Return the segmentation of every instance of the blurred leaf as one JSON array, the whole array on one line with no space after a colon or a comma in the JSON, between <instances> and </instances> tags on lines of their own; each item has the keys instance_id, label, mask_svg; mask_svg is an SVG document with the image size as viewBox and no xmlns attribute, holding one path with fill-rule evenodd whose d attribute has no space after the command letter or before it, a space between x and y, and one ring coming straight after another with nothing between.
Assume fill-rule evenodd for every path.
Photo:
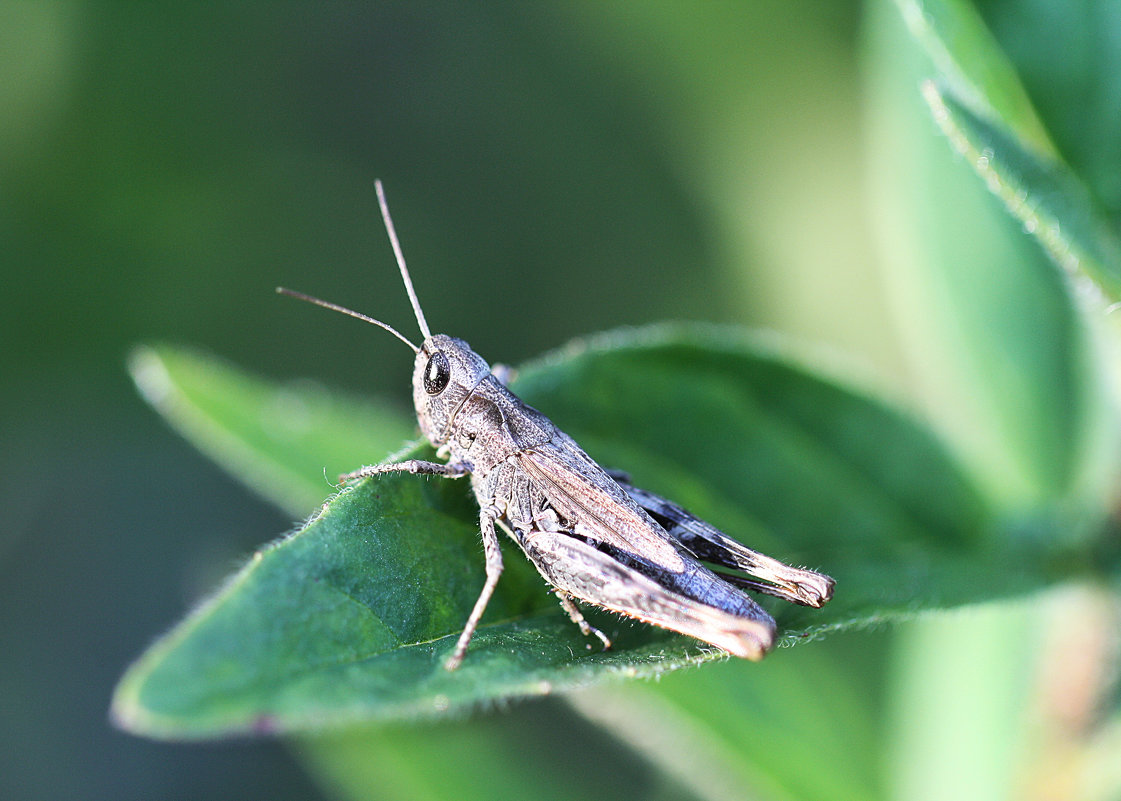
<instances>
[{"instance_id":1,"label":"blurred leaf","mask_svg":"<svg viewBox=\"0 0 1121 801\"><path fill-rule=\"evenodd\" d=\"M927 56L906 34L898 14L887 3L873 3L866 24L874 183L879 197L874 216L884 253L885 274L895 307L896 319L927 414L947 436L977 481L1005 509L1022 514L1065 499L1077 507L1098 502L1114 470L1108 450L1113 414L1104 403L1105 391L1091 336L1074 303L1066 277L971 172L978 162L962 163L938 135L917 88L934 70ZM1074 540L1086 530L1073 524L1055 531ZM985 165L1009 152L1002 147L985 154Z\"/></svg>"},{"instance_id":2,"label":"blurred leaf","mask_svg":"<svg viewBox=\"0 0 1121 801\"><path fill-rule=\"evenodd\" d=\"M912 362L932 417L947 431L981 483L1009 514L1053 504L1055 520L1034 535L1070 545L1097 533L1092 518L1104 515L1116 473L1115 410L1103 403L1102 365L1076 301L1102 296L1079 271L1084 270L1107 287L1116 287L1116 245L1081 177L1064 164L1049 135L1050 117L1039 118L1017 72L969 3L937 1L930 3L897 2L930 60L903 36L899 16L883 3L869 4L869 73L876 132L873 166L883 196L875 215L886 250L900 328L909 336ZM891 667L893 722L887 741L893 796L901 798L1004 798L1041 792L1029 777L1037 764L1024 762L1024 711L1040 703L1032 677L1039 667L1039 631L1072 628L1071 621L1039 621L1037 604L929 618L898 632L899 649ZM1045 32L1031 56L1062 60L1064 51ZM930 124L929 110L958 152L952 155ZM1009 17L1021 14L1021 4L1004 4ZM921 85L929 108L919 103Z\"/></svg>"},{"instance_id":3,"label":"blurred leaf","mask_svg":"<svg viewBox=\"0 0 1121 801\"><path fill-rule=\"evenodd\" d=\"M973 112L957 98L931 82L924 85L923 93L936 120L957 150L1021 223L1025 231L1036 236L1055 262L1076 276L1080 273L1091 279L1110 302L1121 302L1121 249L1113 229L1097 208L1086 189L1066 166L1056 161L1044 161L1023 149L1002 125L990 122Z\"/></svg>"},{"instance_id":4,"label":"blurred leaf","mask_svg":"<svg viewBox=\"0 0 1121 801\"><path fill-rule=\"evenodd\" d=\"M129 358L130 373L145 398L188 440L251 489L294 515L304 515L331 493L338 475L377 461L416 433L416 420L385 404L348 398L309 380L276 384L252 377L211 356L192 350L167 346L135 347Z\"/></svg>"},{"instance_id":5,"label":"blurred leaf","mask_svg":"<svg viewBox=\"0 0 1121 801\"><path fill-rule=\"evenodd\" d=\"M1121 764L1116 755L1121 752L1121 716L1115 709L1111 718L1102 724L1085 751L1085 774L1079 777L1085 790L1084 797L1092 801L1111 801L1121 796Z\"/></svg>"},{"instance_id":6,"label":"blurred leaf","mask_svg":"<svg viewBox=\"0 0 1121 801\"><path fill-rule=\"evenodd\" d=\"M595 688L570 695L570 701L590 719L597 721L707 799L798 799L802 801L872 801L886 797L881 756L887 744L880 723L888 639L879 632L849 632L807 648L788 649L757 665L733 660L667 676L657 683L633 682L621 687Z\"/></svg>"},{"instance_id":7,"label":"blurred leaf","mask_svg":"<svg viewBox=\"0 0 1121 801\"><path fill-rule=\"evenodd\" d=\"M1121 9L1115 0L1013 0L978 0L977 8L1011 64L1057 148L1061 158L1088 187L1096 205L1105 210L1115 229L1121 218L1121 77Z\"/></svg>"},{"instance_id":8,"label":"blurred leaf","mask_svg":"<svg viewBox=\"0 0 1121 801\"><path fill-rule=\"evenodd\" d=\"M1036 676L1040 641L1040 603L1038 598L1026 603L992 605L924 619L899 629L890 674L891 728L887 746L895 798L932 801L967 797L976 801L1000 801L1007 798L1022 763L1033 680Z\"/></svg>"},{"instance_id":9,"label":"blurred leaf","mask_svg":"<svg viewBox=\"0 0 1121 801\"><path fill-rule=\"evenodd\" d=\"M661 764L635 751L558 700L545 699L504 708L500 714L442 721L438 725L393 723L301 737L293 744L297 757L333 791L331 796L352 801L444 801L484 801L530 797L537 801L567 801L586 798L639 799L646 801L691 801L699 797L682 784L668 779Z\"/></svg>"},{"instance_id":10,"label":"blurred leaf","mask_svg":"<svg viewBox=\"0 0 1121 801\"><path fill-rule=\"evenodd\" d=\"M605 464L630 469L637 482L679 500L754 546L789 561L822 566L838 579L837 597L822 611L771 603L788 642L927 609L1000 597L1036 587L1058 573L1036 540L1008 534L991 523L980 500L939 447L920 427L877 402L803 370L776 348L726 329L684 326L602 335L525 368L515 387ZM690 639L599 613L594 620L615 639L616 648L604 654L591 647L560 611L528 563L507 553L507 571L462 668L451 675L441 668L483 581L475 510L465 483L390 474L341 492L298 533L260 551L225 588L156 645L125 675L114 700L115 717L131 730L161 737L198 737L240 731L289 731L375 719L401 719L462 709L513 696L544 694L622 676L650 676L720 656Z\"/></svg>"},{"instance_id":11,"label":"blurred leaf","mask_svg":"<svg viewBox=\"0 0 1121 801\"><path fill-rule=\"evenodd\" d=\"M1121 84L1117 70L1102 66L1116 62L1109 32L1121 31L1121 18L1094 1L1050 6L1033 4L1034 19L1026 23L1021 5L987 4L990 17L1016 30L1010 36L1023 62L1034 68L1032 89L1048 98L1048 118L1041 123L1018 74L972 4L963 0L896 0L906 20L931 57L946 85L940 88L928 83L923 91L937 121L960 152L1030 233L1038 237L1052 258L1069 271L1080 271L1092 279L1111 302L1121 301L1121 243L1099 200L1104 191L1091 195L1086 186L1100 186L1114 200L1113 211L1121 209L1121 191L1115 142L1121 119L1116 113ZM1045 123L1055 124L1063 135L1063 153L1056 150L1045 131ZM1078 157L1073 171L1062 159L1072 152ZM1055 75L1068 91L1045 91L1056 86ZM1084 46L1062 47L1061 42L1071 39ZM1103 113L1088 113L1087 103Z\"/></svg>"},{"instance_id":12,"label":"blurred leaf","mask_svg":"<svg viewBox=\"0 0 1121 801\"><path fill-rule=\"evenodd\" d=\"M986 109L1004 122L1025 147L1042 156L1054 157L1055 150L1024 89L1015 68L1006 58L971 0L894 0L912 34L923 45L937 69L959 96L966 98L976 108Z\"/></svg>"}]
</instances>

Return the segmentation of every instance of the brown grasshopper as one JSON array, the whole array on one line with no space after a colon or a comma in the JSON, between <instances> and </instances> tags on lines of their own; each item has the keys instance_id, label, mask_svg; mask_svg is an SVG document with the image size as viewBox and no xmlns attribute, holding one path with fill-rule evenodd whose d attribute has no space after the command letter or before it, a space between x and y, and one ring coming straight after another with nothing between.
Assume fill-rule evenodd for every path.
<instances>
[{"instance_id":1,"label":"brown grasshopper","mask_svg":"<svg viewBox=\"0 0 1121 801\"><path fill-rule=\"evenodd\" d=\"M624 474L603 469L543 414L525 404L505 386L506 370L494 370L462 340L430 332L414 290L379 180L376 187L381 212L423 339L419 348L387 324L341 306L283 288L276 291L373 323L395 335L416 353L412 391L420 429L446 463L414 460L364 467L339 479L343 482L395 471L459 478L469 475L480 510L480 526L485 553L486 581L445 668L458 668L504 568L496 526L506 531L555 591L564 609L585 635L596 635L608 649L611 641L586 621L575 604L575 599L694 637L742 658L760 660L773 645L776 625L772 617L739 588L747 588L818 609L831 598L834 581L826 575L788 565L747 548L670 501L632 485ZM711 571L701 561L747 573L755 578Z\"/></svg>"}]
</instances>

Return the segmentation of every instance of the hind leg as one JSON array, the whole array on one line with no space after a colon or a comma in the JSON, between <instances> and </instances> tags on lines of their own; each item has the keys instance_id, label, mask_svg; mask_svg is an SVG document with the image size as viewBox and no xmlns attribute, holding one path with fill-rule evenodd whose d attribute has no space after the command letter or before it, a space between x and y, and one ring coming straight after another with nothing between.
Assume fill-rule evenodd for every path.
<instances>
[{"instance_id":1,"label":"hind leg","mask_svg":"<svg viewBox=\"0 0 1121 801\"><path fill-rule=\"evenodd\" d=\"M588 623L574 602L572 596L564 590L557 588L554 592L562 607L585 636L595 635L602 643L605 650L609 650L612 646L610 639L601 631Z\"/></svg>"}]
</instances>

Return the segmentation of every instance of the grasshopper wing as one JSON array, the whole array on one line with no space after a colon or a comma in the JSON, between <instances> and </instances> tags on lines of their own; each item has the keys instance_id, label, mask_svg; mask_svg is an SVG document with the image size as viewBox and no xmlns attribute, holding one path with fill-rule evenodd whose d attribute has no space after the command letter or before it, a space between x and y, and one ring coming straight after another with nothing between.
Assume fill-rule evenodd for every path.
<instances>
[{"instance_id":1,"label":"grasshopper wing","mask_svg":"<svg viewBox=\"0 0 1121 801\"><path fill-rule=\"evenodd\" d=\"M761 659L774 642L775 621L745 593L698 561L636 502L627 491L579 448L571 439L559 432L550 442L518 452L518 463L562 519L562 530L528 530L517 537L524 551L550 583L581 600L706 641L742 658Z\"/></svg>"},{"instance_id":2,"label":"grasshopper wing","mask_svg":"<svg viewBox=\"0 0 1121 801\"><path fill-rule=\"evenodd\" d=\"M568 436L558 431L550 441L519 452L518 463L562 518L590 540L604 544L618 554L661 570L678 573L685 569L687 556L672 538L595 462Z\"/></svg>"},{"instance_id":3,"label":"grasshopper wing","mask_svg":"<svg viewBox=\"0 0 1121 801\"><path fill-rule=\"evenodd\" d=\"M793 567L744 546L726 535L718 529L672 502L655 494L632 485L622 475L614 475L616 479L633 500L659 523L667 533L700 559L717 565L740 570L760 580L756 581L733 575L720 575L734 584L779 597L791 602L820 609L832 597L834 581L831 577L810 570Z\"/></svg>"},{"instance_id":4,"label":"grasshopper wing","mask_svg":"<svg viewBox=\"0 0 1121 801\"><path fill-rule=\"evenodd\" d=\"M518 539L522 548L548 582L583 601L710 643L736 656L752 660L760 660L773 645L775 630L774 620L747 596L697 564L698 569L711 576L710 592L722 596L702 601L685 595L584 541L567 533L531 530ZM701 576L701 584L709 583Z\"/></svg>"}]
</instances>

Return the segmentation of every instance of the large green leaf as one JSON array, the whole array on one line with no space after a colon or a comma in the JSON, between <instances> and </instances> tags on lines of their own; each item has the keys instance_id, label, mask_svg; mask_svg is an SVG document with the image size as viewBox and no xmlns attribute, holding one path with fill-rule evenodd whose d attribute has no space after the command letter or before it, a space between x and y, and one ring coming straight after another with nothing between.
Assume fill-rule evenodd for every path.
<instances>
[{"instance_id":1,"label":"large green leaf","mask_svg":"<svg viewBox=\"0 0 1121 801\"><path fill-rule=\"evenodd\" d=\"M512 795L532 781L540 798L564 798L617 788L620 795L682 800L696 797L678 783L668 783L654 764L558 703L505 709L501 715L417 727L409 723L351 728L301 737L291 743L301 760L342 798L446 798L451 792L464 799ZM317 382L304 380L276 385L230 368L226 362L192 350L162 346L136 348L129 359L133 375L144 394L176 428L247 486L296 516L306 513L332 488L327 482L337 473L371 460L370 456L396 449L404 437L415 432L415 423L389 404L355 400L327 391ZM584 770L577 776L550 757L560 749L582 763ZM453 773L432 772L431 761L458 766ZM505 756L514 749L523 755L514 765ZM413 756L422 750L430 759L418 763ZM516 553L509 570L517 573Z\"/></svg>"},{"instance_id":2,"label":"large green leaf","mask_svg":"<svg viewBox=\"0 0 1121 801\"><path fill-rule=\"evenodd\" d=\"M783 628L783 644L805 641L825 631L1029 590L1060 573L1032 539L1009 535L993 521L951 460L923 429L881 403L807 371L779 350L725 328L669 327L607 335L577 344L524 370L515 387L608 465L630 470L637 482L679 500L753 546L790 561L820 566L838 579L837 597L822 611L767 602ZM622 676L649 676L719 656L688 638L601 614L592 616L616 641L612 652L591 647L546 593L546 586L514 548L506 548L507 571L462 668L449 675L442 667L483 580L474 504L465 483L390 474L341 492L298 532L262 550L220 592L158 643L124 676L114 701L115 717L131 730L161 737L198 737L235 732L300 730L357 721L435 715L515 696L543 694Z\"/></svg>"}]
</instances>

